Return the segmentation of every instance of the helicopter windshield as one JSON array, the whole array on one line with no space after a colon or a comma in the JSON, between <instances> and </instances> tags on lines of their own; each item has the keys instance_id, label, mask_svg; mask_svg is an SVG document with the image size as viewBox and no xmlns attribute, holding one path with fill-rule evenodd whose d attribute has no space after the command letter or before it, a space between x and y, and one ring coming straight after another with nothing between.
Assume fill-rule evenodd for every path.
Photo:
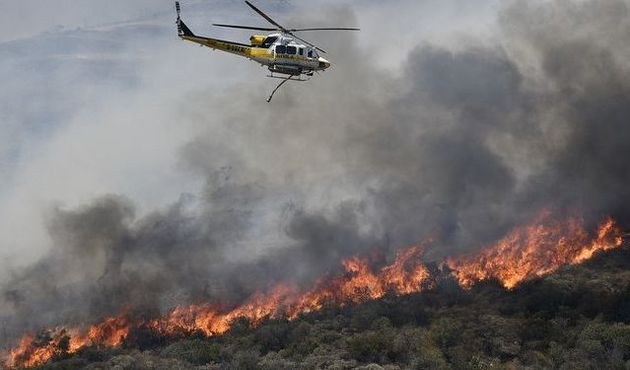
<instances>
[{"instance_id":1,"label":"helicopter windshield","mask_svg":"<svg viewBox=\"0 0 630 370\"><path fill-rule=\"evenodd\" d=\"M264 41L261 46L261 47L265 48L269 48L277 39L277 37L275 36L269 36L271 37L266 37Z\"/></svg>"}]
</instances>

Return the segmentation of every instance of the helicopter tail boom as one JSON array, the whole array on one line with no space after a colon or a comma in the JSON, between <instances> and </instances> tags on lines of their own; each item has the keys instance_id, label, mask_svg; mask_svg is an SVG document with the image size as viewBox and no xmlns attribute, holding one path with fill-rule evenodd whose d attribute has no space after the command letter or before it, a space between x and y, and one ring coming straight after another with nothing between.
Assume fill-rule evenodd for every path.
<instances>
[{"instance_id":1,"label":"helicopter tail boom","mask_svg":"<svg viewBox=\"0 0 630 370\"><path fill-rule=\"evenodd\" d=\"M176 23L177 25L178 35L181 39L197 43L204 46L242 56L249 57L251 56L251 47L250 45L224 40L213 38L199 36L195 35L185 23L181 20L181 9L179 1L175 1L175 6L177 14L177 19Z\"/></svg>"}]
</instances>

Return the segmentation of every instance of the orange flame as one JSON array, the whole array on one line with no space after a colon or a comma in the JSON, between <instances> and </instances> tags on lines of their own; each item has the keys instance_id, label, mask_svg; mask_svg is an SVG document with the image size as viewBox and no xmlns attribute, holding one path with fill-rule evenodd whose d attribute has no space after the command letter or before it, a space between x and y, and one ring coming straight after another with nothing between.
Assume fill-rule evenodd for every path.
<instances>
[{"instance_id":1,"label":"orange flame","mask_svg":"<svg viewBox=\"0 0 630 370\"><path fill-rule=\"evenodd\" d=\"M162 318L141 322L134 322L124 315L107 319L85 331L77 329L58 329L49 331L49 337L40 340L28 335L23 337L17 347L11 351L5 365L9 367L27 367L43 364L58 355L75 353L83 348L93 345L106 346L119 346L134 328L147 327L161 335L184 335L200 331L208 337L225 333L237 318L244 317L255 325L267 318L278 318L285 317L291 320L302 314L318 310L327 304L342 305L380 298L389 293L399 295L415 293L431 287L433 279L422 259L429 241L420 245L401 250L392 263L379 269L372 269L369 259L355 256L342 261L345 273L336 277L319 279L310 290L302 291L295 286L284 283L278 284L265 294L259 292L253 295L242 304L230 310L211 305L194 305L176 308ZM524 280L546 275L567 264L580 263L592 257L597 252L622 246L622 235L612 219L606 219L600 226L595 236L590 238L581 221L575 217L559 221L552 218L550 212L544 212L529 225L516 228L500 241L476 254L460 257L446 258L445 263L461 286L467 288L480 281L496 278L509 290Z\"/></svg>"},{"instance_id":2,"label":"orange flame","mask_svg":"<svg viewBox=\"0 0 630 370\"><path fill-rule=\"evenodd\" d=\"M327 303L342 305L348 302L356 303L371 299L379 299L389 292L399 295L418 292L423 288L423 284L430 278L429 272L422 263L421 259L426 245L412 247L399 252L392 264L384 267L379 272L374 273L369 269L368 262L365 258L355 257L342 261L346 274L330 281L326 280L320 280L313 289L301 295L291 307L288 317L292 319L303 313L319 310Z\"/></svg>"},{"instance_id":3,"label":"orange flame","mask_svg":"<svg viewBox=\"0 0 630 370\"><path fill-rule=\"evenodd\" d=\"M50 340L50 342L43 346L39 345L34 337L30 335L25 335L20 341L18 347L10 352L6 365L8 367L14 367L18 366L25 367L31 367L48 361L58 352L57 348L58 344L58 340Z\"/></svg>"},{"instance_id":4,"label":"orange flame","mask_svg":"<svg viewBox=\"0 0 630 370\"><path fill-rule=\"evenodd\" d=\"M10 352L6 365L9 368L20 366L21 367L30 367L45 363L54 357L65 353L72 354L85 347L92 345L107 346L112 347L120 345L129 332L131 323L125 316L118 317L108 318L96 325L91 326L87 331L83 333L77 328L69 329L57 329L48 331L47 337L37 339L31 335L27 335L22 338L18 346Z\"/></svg>"},{"instance_id":5,"label":"orange flame","mask_svg":"<svg viewBox=\"0 0 630 370\"><path fill-rule=\"evenodd\" d=\"M487 248L476 254L457 258L447 258L446 263L453 272L460 284L465 287L470 287L477 282L494 278L500 281L504 287L511 289L524 280L542 276L552 273L563 265L580 263L592 257L595 252L608 250L621 246L623 241L619 230L612 219L608 218L599 227L595 238L591 239L583 226L582 221L576 218L571 218L561 221L552 219L550 212L543 212L532 224L524 227L518 227L494 245Z\"/></svg>"}]
</instances>

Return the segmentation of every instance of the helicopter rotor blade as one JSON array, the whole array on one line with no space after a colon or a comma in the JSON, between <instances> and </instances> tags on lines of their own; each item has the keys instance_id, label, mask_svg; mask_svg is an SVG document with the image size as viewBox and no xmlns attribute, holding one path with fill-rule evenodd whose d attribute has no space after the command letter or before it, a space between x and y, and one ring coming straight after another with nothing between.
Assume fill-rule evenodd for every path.
<instances>
[{"instance_id":1,"label":"helicopter rotor blade","mask_svg":"<svg viewBox=\"0 0 630 370\"><path fill-rule=\"evenodd\" d=\"M243 29L252 30L271 31L275 31L279 29L275 28L271 28L247 26L238 25L224 24L217 24L213 23L212 25L218 27L230 28Z\"/></svg>"},{"instance_id":2,"label":"helicopter rotor blade","mask_svg":"<svg viewBox=\"0 0 630 370\"><path fill-rule=\"evenodd\" d=\"M290 29L289 31L293 32L314 31L360 31L360 29L358 28L337 27L330 28L328 27L324 27L326 28L308 28Z\"/></svg>"},{"instance_id":3,"label":"helicopter rotor blade","mask_svg":"<svg viewBox=\"0 0 630 370\"><path fill-rule=\"evenodd\" d=\"M288 30L276 22L263 12L255 6L250 2L246 0L245 1L245 3L256 12L270 23L275 26L280 30L284 32L287 32Z\"/></svg>"},{"instance_id":4,"label":"helicopter rotor blade","mask_svg":"<svg viewBox=\"0 0 630 370\"><path fill-rule=\"evenodd\" d=\"M317 46L312 43L301 38L289 31L286 32L286 33L301 41L310 46L315 48L323 53L326 53L326 51Z\"/></svg>"},{"instance_id":5,"label":"helicopter rotor blade","mask_svg":"<svg viewBox=\"0 0 630 370\"><path fill-rule=\"evenodd\" d=\"M293 29L287 30L287 33L301 41L315 48L323 53L326 53L326 51L315 45L297 36L294 32L311 31L359 31L359 28L337 27L324 27L322 28L307 28Z\"/></svg>"},{"instance_id":6,"label":"helicopter rotor blade","mask_svg":"<svg viewBox=\"0 0 630 370\"><path fill-rule=\"evenodd\" d=\"M323 53L326 53L326 51L311 43L301 38L294 34L294 32L309 31L338 31L342 30L349 31L359 31L359 29L357 28L338 27L332 28L311 28L291 29L287 29L275 21L270 17L251 3L249 0L245 0L245 3L257 13L270 23L278 28L276 30L277 30L292 36L297 39L315 48ZM232 27L235 28L244 28L244 25L239 27ZM262 30L262 28L257 28Z\"/></svg>"}]
</instances>

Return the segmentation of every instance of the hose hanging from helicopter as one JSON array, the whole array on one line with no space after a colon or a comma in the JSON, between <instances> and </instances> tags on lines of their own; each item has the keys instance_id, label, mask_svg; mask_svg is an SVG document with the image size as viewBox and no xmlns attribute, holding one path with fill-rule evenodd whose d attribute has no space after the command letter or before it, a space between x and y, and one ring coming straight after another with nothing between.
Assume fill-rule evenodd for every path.
<instances>
[{"instance_id":1,"label":"hose hanging from helicopter","mask_svg":"<svg viewBox=\"0 0 630 370\"><path fill-rule=\"evenodd\" d=\"M267 101L268 104L272 99L275 93L282 85L290 80L293 76L294 75L289 75L289 77L283 79L276 87L272 92L268 98Z\"/></svg>"}]
</instances>

